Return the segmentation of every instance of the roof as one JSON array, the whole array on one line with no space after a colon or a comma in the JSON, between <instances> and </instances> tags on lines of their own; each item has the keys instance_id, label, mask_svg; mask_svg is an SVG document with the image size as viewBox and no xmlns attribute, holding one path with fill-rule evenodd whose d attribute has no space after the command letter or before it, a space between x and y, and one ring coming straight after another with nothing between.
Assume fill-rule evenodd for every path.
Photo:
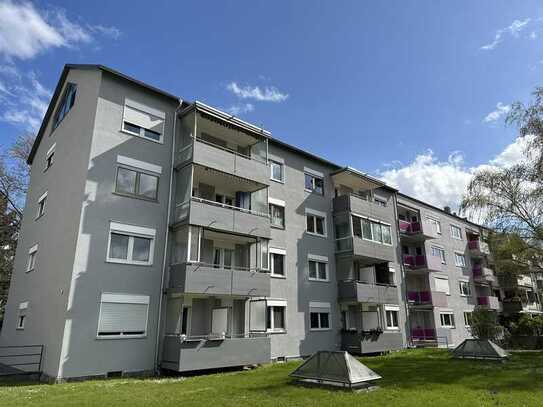
<instances>
[{"instance_id":1,"label":"roof","mask_svg":"<svg viewBox=\"0 0 543 407\"><path fill-rule=\"evenodd\" d=\"M507 352L490 340L486 339L466 339L452 351L453 357L458 358L484 359L501 360L505 359L510 356Z\"/></svg>"}]
</instances>

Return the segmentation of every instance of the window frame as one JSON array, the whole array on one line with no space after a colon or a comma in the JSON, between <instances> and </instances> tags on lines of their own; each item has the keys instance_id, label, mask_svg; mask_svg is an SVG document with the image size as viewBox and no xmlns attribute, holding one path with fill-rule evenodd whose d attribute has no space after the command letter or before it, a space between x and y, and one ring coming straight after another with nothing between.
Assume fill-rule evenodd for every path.
<instances>
[{"instance_id":1,"label":"window frame","mask_svg":"<svg viewBox=\"0 0 543 407\"><path fill-rule=\"evenodd\" d=\"M311 254L308 254L307 259L307 265L308 269L307 274L309 281L322 282L330 282L329 262L328 257ZM326 277L325 279L319 278L319 264L324 264L324 268ZM310 277L310 262L316 263L315 264L316 277Z\"/></svg>"},{"instance_id":2,"label":"window frame","mask_svg":"<svg viewBox=\"0 0 543 407\"><path fill-rule=\"evenodd\" d=\"M304 167L304 192L312 193L323 196L325 195L325 191L324 174ZM320 193L317 189L317 180L320 180L322 185L322 190ZM310 183L311 181L311 189L306 186L307 176L311 178Z\"/></svg>"},{"instance_id":3,"label":"window frame","mask_svg":"<svg viewBox=\"0 0 543 407\"><path fill-rule=\"evenodd\" d=\"M62 123L72 109L75 104L77 95L77 84L72 82L68 82L63 92L62 97L59 104L58 104L53 117L52 132ZM68 110L66 110L66 105L68 97L73 90L73 97L71 100ZM63 112L61 117L58 116Z\"/></svg>"},{"instance_id":4,"label":"window frame","mask_svg":"<svg viewBox=\"0 0 543 407\"><path fill-rule=\"evenodd\" d=\"M446 253L444 248L439 246L433 245L431 245L431 250L432 256L440 258L441 264L447 265L446 258ZM440 253L440 254L436 256L434 253L434 249L435 250Z\"/></svg>"},{"instance_id":5,"label":"window frame","mask_svg":"<svg viewBox=\"0 0 543 407\"><path fill-rule=\"evenodd\" d=\"M277 161L278 160L269 159L270 167L270 180L284 184L285 182L285 173L284 169L285 169L284 163ZM282 178L280 179L274 178L273 167L275 165L279 166L281 170L281 174Z\"/></svg>"},{"instance_id":6,"label":"window frame","mask_svg":"<svg viewBox=\"0 0 543 407\"><path fill-rule=\"evenodd\" d=\"M473 311L464 311L463 313L464 319L464 323L465 327L471 327L472 321L473 323L472 317L473 319ZM468 316L469 314L469 318Z\"/></svg>"},{"instance_id":7,"label":"window frame","mask_svg":"<svg viewBox=\"0 0 543 407\"><path fill-rule=\"evenodd\" d=\"M471 297L472 293L471 286L468 280L458 280L459 288L459 295L463 297ZM467 287L467 290L463 289Z\"/></svg>"},{"instance_id":8,"label":"window frame","mask_svg":"<svg viewBox=\"0 0 543 407\"><path fill-rule=\"evenodd\" d=\"M142 138L142 139L160 144L164 144L164 138L166 130L166 113L162 111L127 98L125 98L123 108L123 114L122 114L120 130L123 133ZM125 119L127 106L130 109L152 116L162 121L162 132L158 132L139 125ZM158 134L159 136L158 140L145 135L146 131L154 134ZM125 123L131 126L139 128L139 133L126 128Z\"/></svg>"},{"instance_id":9,"label":"window frame","mask_svg":"<svg viewBox=\"0 0 543 407\"><path fill-rule=\"evenodd\" d=\"M286 277L287 272L286 267L286 251L287 250L278 248L272 247L269 248L270 264L270 276L276 278L280 278L285 279ZM282 256L283 270L283 274L278 274L274 272L275 268L275 259L274 255L277 255Z\"/></svg>"},{"instance_id":10,"label":"window frame","mask_svg":"<svg viewBox=\"0 0 543 407\"><path fill-rule=\"evenodd\" d=\"M441 221L437 219L430 216L426 216L426 220L433 226L435 234L442 235L442 232Z\"/></svg>"},{"instance_id":11,"label":"window frame","mask_svg":"<svg viewBox=\"0 0 543 407\"><path fill-rule=\"evenodd\" d=\"M53 165L55 161L53 158L55 156L56 150L56 142L52 144L52 145L46 153L45 160L45 166L43 171L45 172L49 170Z\"/></svg>"},{"instance_id":12,"label":"window frame","mask_svg":"<svg viewBox=\"0 0 543 407\"><path fill-rule=\"evenodd\" d=\"M451 311L447 311L445 312L440 312L440 325L442 328L455 329L456 327L455 316L453 312ZM444 324L444 316L448 316L450 320L451 324Z\"/></svg>"},{"instance_id":13,"label":"window frame","mask_svg":"<svg viewBox=\"0 0 543 407\"><path fill-rule=\"evenodd\" d=\"M305 224L305 233L314 236L325 238L327 238L328 234L327 215L325 212L318 211L306 208L305 213L305 219L306 217ZM317 233L317 218L321 218L323 227L323 234ZM308 224L308 217L312 217L314 221L312 221L314 232L309 231Z\"/></svg>"},{"instance_id":14,"label":"window frame","mask_svg":"<svg viewBox=\"0 0 543 407\"><path fill-rule=\"evenodd\" d=\"M386 330L395 331L400 331L400 327L399 308L395 309L385 306L384 313L385 322L385 326ZM395 320L389 321L389 313L391 313L391 315L395 315ZM389 325L389 322L392 322L392 325ZM394 321L395 323L397 325L394 325Z\"/></svg>"},{"instance_id":15,"label":"window frame","mask_svg":"<svg viewBox=\"0 0 543 407\"><path fill-rule=\"evenodd\" d=\"M154 254L156 235L156 229L153 229L145 227L123 224L111 221L108 232L106 255L106 262L109 263L125 264L129 265L146 266L153 266ZM127 249L127 258L125 259L112 258L110 255L112 234L117 234L129 237ZM150 240L149 251L149 259L143 263L143 261L133 260L134 238L142 238Z\"/></svg>"},{"instance_id":16,"label":"window frame","mask_svg":"<svg viewBox=\"0 0 543 407\"><path fill-rule=\"evenodd\" d=\"M25 328L25 324L27 319L27 315L29 306L29 302L28 301L24 301L20 303L19 303L17 315L16 328L16 330L24 330Z\"/></svg>"},{"instance_id":17,"label":"window frame","mask_svg":"<svg viewBox=\"0 0 543 407\"><path fill-rule=\"evenodd\" d=\"M466 257L463 253L455 251L454 254L454 259L456 268L457 267L463 268L467 267L467 264ZM460 263L456 261L459 259L462 259L462 263L464 264L458 264Z\"/></svg>"},{"instance_id":18,"label":"window frame","mask_svg":"<svg viewBox=\"0 0 543 407\"><path fill-rule=\"evenodd\" d=\"M48 191L46 191L38 198L37 203L37 211L35 219L36 221L46 214L46 207L47 201Z\"/></svg>"},{"instance_id":19,"label":"window frame","mask_svg":"<svg viewBox=\"0 0 543 407\"><path fill-rule=\"evenodd\" d=\"M462 229L460 226L453 224L450 225L450 230L451 238L455 239L456 240L463 240L462 233ZM452 232L454 231L458 231L458 236L457 236Z\"/></svg>"},{"instance_id":20,"label":"window frame","mask_svg":"<svg viewBox=\"0 0 543 407\"><path fill-rule=\"evenodd\" d=\"M152 202L158 202L158 195L160 183L160 175L152 172L143 170L138 168L131 167L127 165L117 164L115 174L114 193L121 196L133 198L140 199ZM119 171L120 169L131 171L136 173L135 188L135 192L131 193L117 190ZM141 175L144 175L156 178L156 182L155 197L153 198L143 195L139 194L140 186Z\"/></svg>"},{"instance_id":21,"label":"window frame","mask_svg":"<svg viewBox=\"0 0 543 407\"><path fill-rule=\"evenodd\" d=\"M450 285L450 281L448 277L442 277L434 276L434 283L435 291L443 293L449 296L451 295L450 292L451 288ZM438 287L436 283L437 280L442 281L446 281L447 283L447 291L443 291L438 289Z\"/></svg>"},{"instance_id":22,"label":"window frame","mask_svg":"<svg viewBox=\"0 0 543 407\"><path fill-rule=\"evenodd\" d=\"M28 253L27 260L26 273L30 272L35 271L36 267L36 263L38 250L39 249L38 242L31 247L29 248Z\"/></svg>"},{"instance_id":23,"label":"window frame","mask_svg":"<svg viewBox=\"0 0 543 407\"><path fill-rule=\"evenodd\" d=\"M149 326L149 316L150 300L150 296L146 295L122 293L116 293L102 292L99 301L99 305L98 320L96 334L96 339L100 340L117 339L123 339L146 338L148 334ZM104 303L109 304L113 303L124 304L144 304L148 307L146 308L145 327L143 334L125 334L121 331L116 335L108 335L100 334L100 326L102 319L102 306ZM120 297L124 296L125 297L131 296L134 297L139 297L141 301L139 302L124 302L118 301L116 302L112 300L108 301L104 301L104 296L110 296L114 297L116 295Z\"/></svg>"},{"instance_id":24,"label":"window frame","mask_svg":"<svg viewBox=\"0 0 543 407\"><path fill-rule=\"evenodd\" d=\"M266 333L287 333L287 312L286 310L287 306L286 301L276 301L272 300L267 302L266 305ZM282 320L283 318L283 328L275 328L275 309L282 309L283 315ZM268 320L270 323L270 327L268 327ZM273 305L268 305L268 302L269 302Z\"/></svg>"},{"instance_id":25,"label":"window frame","mask_svg":"<svg viewBox=\"0 0 543 407\"><path fill-rule=\"evenodd\" d=\"M276 199L269 198L268 206L269 208L270 222L270 226L274 228L281 229L286 229L286 221L285 217L286 215L285 206L284 202L279 202L279 200L274 200ZM278 209L282 211L282 225L278 225L273 223L272 219L274 218L273 216L273 212L274 208L276 210Z\"/></svg>"},{"instance_id":26,"label":"window frame","mask_svg":"<svg viewBox=\"0 0 543 407\"><path fill-rule=\"evenodd\" d=\"M330 310L326 311L320 310L319 311L315 310L313 312L310 308L309 317L309 323L310 331L329 331L332 329L331 326L331 314ZM312 324L312 320L311 315L314 315L312 314L317 314L318 327L313 327ZM323 327L322 321L322 315L327 315L328 323L328 327Z\"/></svg>"}]
</instances>

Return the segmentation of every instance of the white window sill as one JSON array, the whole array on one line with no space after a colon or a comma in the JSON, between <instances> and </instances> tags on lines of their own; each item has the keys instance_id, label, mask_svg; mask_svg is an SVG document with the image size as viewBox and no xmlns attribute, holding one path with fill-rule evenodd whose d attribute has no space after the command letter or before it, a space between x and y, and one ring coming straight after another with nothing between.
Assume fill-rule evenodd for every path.
<instances>
[{"instance_id":1,"label":"white window sill","mask_svg":"<svg viewBox=\"0 0 543 407\"><path fill-rule=\"evenodd\" d=\"M310 281L319 282L330 282L330 280L328 279L321 279L308 277L309 282Z\"/></svg>"},{"instance_id":2,"label":"white window sill","mask_svg":"<svg viewBox=\"0 0 543 407\"><path fill-rule=\"evenodd\" d=\"M306 231L304 232L308 235L326 239L327 238L327 234L320 234L313 232Z\"/></svg>"},{"instance_id":3,"label":"white window sill","mask_svg":"<svg viewBox=\"0 0 543 407\"><path fill-rule=\"evenodd\" d=\"M331 331L331 328L310 328L310 331L318 332Z\"/></svg>"},{"instance_id":4,"label":"white window sill","mask_svg":"<svg viewBox=\"0 0 543 407\"><path fill-rule=\"evenodd\" d=\"M284 227L286 226L282 226L271 224L270 223L270 227L274 229L283 230L287 229Z\"/></svg>"},{"instance_id":5,"label":"white window sill","mask_svg":"<svg viewBox=\"0 0 543 407\"><path fill-rule=\"evenodd\" d=\"M128 135L141 138L145 140L159 144L164 144L163 137L163 135L160 140L156 140L143 136L140 134L139 134L122 129L121 128L120 132Z\"/></svg>"},{"instance_id":6,"label":"white window sill","mask_svg":"<svg viewBox=\"0 0 543 407\"><path fill-rule=\"evenodd\" d=\"M96 340L110 340L131 339L146 339L147 335L145 334L143 335L116 335L108 336L106 335L102 336L98 335L96 336Z\"/></svg>"},{"instance_id":7,"label":"white window sill","mask_svg":"<svg viewBox=\"0 0 543 407\"><path fill-rule=\"evenodd\" d=\"M286 334L287 332L287 330L285 329L272 329L274 330L269 329L265 331L267 332L265 333L272 334Z\"/></svg>"},{"instance_id":8,"label":"white window sill","mask_svg":"<svg viewBox=\"0 0 543 407\"><path fill-rule=\"evenodd\" d=\"M285 181L284 180L280 180L272 178L270 178L270 180L281 184L285 184Z\"/></svg>"},{"instance_id":9,"label":"white window sill","mask_svg":"<svg viewBox=\"0 0 543 407\"><path fill-rule=\"evenodd\" d=\"M138 266L151 266L154 264L152 263L135 262L131 261L116 259L106 259L106 263L119 264L129 265Z\"/></svg>"},{"instance_id":10,"label":"white window sill","mask_svg":"<svg viewBox=\"0 0 543 407\"><path fill-rule=\"evenodd\" d=\"M389 331L390 332L400 332L400 328L398 327L387 327L386 329L385 327L385 332Z\"/></svg>"},{"instance_id":11,"label":"white window sill","mask_svg":"<svg viewBox=\"0 0 543 407\"><path fill-rule=\"evenodd\" d=\"M270 277L273 278L280 279L284 279L282 280L286 279L286 276L284 275L278 274L274 274L270 273Z\"/></svg>"},{"instance_id":12,"label":"white window sill","mask_svg":"<svg viewBox=\"0 0 543 407\"><path fill-rule=\"evenodd\" d=\"M37 221L41 219L43 217L44 217L46 213L44 211L44 213L36 217L35 216L35 221Z\"/></svg>"}]
</instances>

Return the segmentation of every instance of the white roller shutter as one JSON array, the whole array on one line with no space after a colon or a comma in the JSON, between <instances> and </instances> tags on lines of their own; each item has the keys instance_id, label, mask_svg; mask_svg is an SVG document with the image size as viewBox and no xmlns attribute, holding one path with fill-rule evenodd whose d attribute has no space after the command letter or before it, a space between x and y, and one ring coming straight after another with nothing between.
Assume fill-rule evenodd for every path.
<instances>
[{"instance_id":1,"label":"white roller shutter","mask_svg":"<svg viewBox=\"0 0 543 407\"><path fill-rule=\"evenodd\" d=\"M98 335L103 335L108 336L116 334L123 335L142 335L146 333L148 312L149 296L118 294L103 294L100 310L100 315L98 331Z\"/></svg>"},{"instance_id":2,"label":"white roller shutter","mask_svg":"<svg viewBox=\"0 0 543 407\"><path fill-rule=\"evenodd\" d=\"M255 300L250 302L250 331L257 332L262 332L266 331L266 300L262 299L263 300Z\"/></svg>"},{"instance_id":3,"label":"white roller shutter","mask_svg":"<svg viewBox=\"0 0 543 407\"><path fill-rule=\"evenodd\" d=\"M124 120L128 122L146 129L154 131L160 134L163 134L164 128L165 113L156 109L144 105L129 99L125 99L124 114L123 116Z\"/></svg>"},{"instance_id":4,"label":"white roller shutter","mask_svg":"<svg viewBox=\"0 0 543 407\"><path fill-rule=\"evenodd\" d=\"M434 279L435 283L435 290L439 292L444 292L442 293L450 294L449 281L448 279L436 278Z\"/></svg>"}]
</instances>

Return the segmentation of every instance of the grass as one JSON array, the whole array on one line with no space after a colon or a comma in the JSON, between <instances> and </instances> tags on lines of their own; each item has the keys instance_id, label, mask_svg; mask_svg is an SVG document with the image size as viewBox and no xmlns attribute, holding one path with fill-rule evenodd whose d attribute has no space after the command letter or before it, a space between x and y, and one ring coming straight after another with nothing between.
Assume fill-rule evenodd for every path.
<instances>
[{"instance_id":1,"label":"grass","mask_svg":"<svg viewBox=\"0 0 543 407\"><path fill-rule=\"evenodd\" d=\"M379 389L368 393L357 393L319 388L309 388L292 384L287 376L299 363L274 364L250 371L225 373L185 378L133 379L124 379L101 380L53 385L0 382L0 406L7 406L173 406L274 406L311 406L315 405L346 406L366 405L371 406L539 406L543 405L543 352L531 353L517 353L506 363L451 359L446 350L421 350L405 351L384 356L362 358L363 363L384 377L379 382Z\"/></svg>"}]
</instances>

